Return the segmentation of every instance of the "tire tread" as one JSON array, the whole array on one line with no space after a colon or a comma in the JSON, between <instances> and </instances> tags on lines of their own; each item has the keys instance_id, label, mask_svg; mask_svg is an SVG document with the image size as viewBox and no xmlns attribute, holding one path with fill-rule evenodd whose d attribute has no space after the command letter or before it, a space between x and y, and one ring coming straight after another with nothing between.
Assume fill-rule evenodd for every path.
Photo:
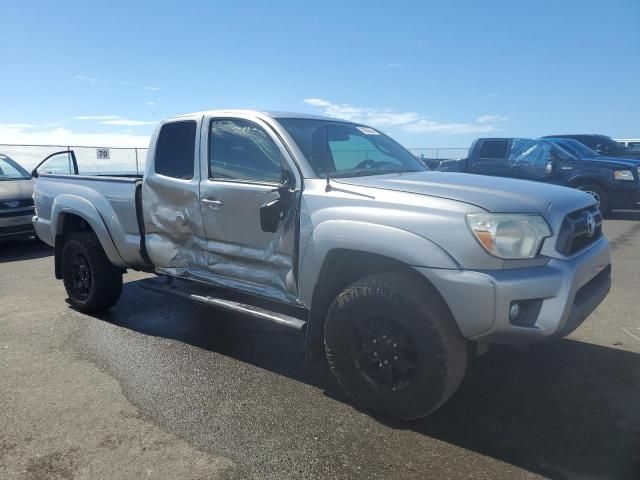
<instances>
[{"instance_id":1,"label":"tire tread","mask_svg":"<svg viewBox=\"0 0 640 480\"><path fill-rule=\"evenodd\" d=\"M111 264L94 232L90 231L81 231L70 234L65 240L62 251L63 265L63 279L70 303L78 310L88 313L94 313L106 310L116 304L121 294L122 286L122 271L118 268ZM84 301L73 298L68 285L69 280L68 275L64 269L65 259L70 249L78 248L85 250L91 265L93 282L93 290L88 299Z\"/></svg>"}]
</instances>

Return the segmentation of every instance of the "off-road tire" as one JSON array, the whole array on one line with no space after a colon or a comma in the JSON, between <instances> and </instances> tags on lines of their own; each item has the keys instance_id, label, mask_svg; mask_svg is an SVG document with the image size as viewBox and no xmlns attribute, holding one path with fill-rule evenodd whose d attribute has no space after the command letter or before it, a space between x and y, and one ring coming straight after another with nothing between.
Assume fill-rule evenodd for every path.
<instances>
[{"instance_id":1,"label":"off-road tire","mask_svg":"<svg viewBox=\"0 0 640 480\"><path fill-rule=\"evenodd\" d=\"M328 363L338 382L355 401L373 412L404 420L416 419L427 415L442 405L455 391L463 379L467 364L467 343L460 333L448 308L438 293L430 284L410 275L394 273L370 275L351 284L340 293L329 308L325 325L325 350ZM373 319L388 318L394 330L404 331L403 338L410 337L415 348L413 378L407 385L395 390L386 385L375 384L361 373L356 358L360 349L360 338L363 331L358 324ZM390 351L396 361L395 350Z\"/></svg>"},{"instance_id":2,"label":"off-road tire","mask_svg":"<svg viewBox=\"0 0 640 480\"><path fill-rule=\"evenodd\" d=\"M72 233L65 239L61 255L63 280L70 304L79 311L90 313L95 313L103 311L113 306L118 300L121 294L122 286L122 270L112 265L94 233L86 231ZM78 258L86 259L86 265L85 270L89 272L90 281L81 288L77 288L78 278L74 276L74 261Z\"/></svg>"}]
</instances>

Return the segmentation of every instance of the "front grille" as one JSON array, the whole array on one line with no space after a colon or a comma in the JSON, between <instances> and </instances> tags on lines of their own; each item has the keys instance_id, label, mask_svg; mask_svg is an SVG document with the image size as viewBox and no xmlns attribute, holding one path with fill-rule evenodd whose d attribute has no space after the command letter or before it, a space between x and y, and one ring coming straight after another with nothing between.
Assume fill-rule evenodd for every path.
<instances>
[{"instance_id":1,"label":"front grille","mask_svg":"<svg viewBox=\"0 0 640 480\"><path fill-rule=\"evenodd\" d=\"M27 198L25 199L18 199L0 200L0 210L30 207L34 205L33 198Z\"/></svg>"},{"instance_id":2,"label":"front grille","mask_svg":"<svg viewBox=\"0 0 640 480\"><path fill-rule=\"evenodd\" d=\"M593 206L588 208L576 211L567 215L564 220L557 239L556 250L563 255L570 256L583 250L598 240L602 235L602 216L597 207ZM589 230L589 217L593 218L593 231Z\"/></svg>"},{"instance_id":3,"label":"front grille","mask_svg":"<svg viewBox=\"0 0 640 480\"><path fill-rule=\"evenodd\" d=\"M5 218L23 216L31 215L32 216L34 215L35 211L34 207L29 207L31 208L22 208L18 210L6 211L0 210L0 218Z\"/></svg>"},{"instance_id":4,"label":"front grille","mask_svg":"<svg viewBox=\"0 0 640 480\"><path fill-rule=\"evenodd\" d=\"M7 235L24 233L33 232L33 225L29 223L29 224L20 225L5 227L0 227L0 235Z\"/></svg>"}]
</instances>

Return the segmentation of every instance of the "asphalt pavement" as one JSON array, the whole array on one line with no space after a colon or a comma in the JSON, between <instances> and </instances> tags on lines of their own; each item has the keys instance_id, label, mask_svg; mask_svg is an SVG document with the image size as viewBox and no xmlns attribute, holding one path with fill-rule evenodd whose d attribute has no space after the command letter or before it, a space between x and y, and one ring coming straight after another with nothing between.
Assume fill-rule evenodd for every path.
<instances>
[{"instance_id":1,"label":"asphalt pavement","mask_svg":"<svg viewBox=\"0 0 640 480\"><path fill-rule=\"evenodd\" d=\"M62 283L54 279L51 250L34 241L0 243L0 479L99 478L262 479L491 478L640 479L640 212L617 212L604 222L612 247L614 276L612 293L592 316L568 339L539 344L523 351L500 346L473 360L463 384L449 402L428 418L407 424L374 417L354 406L338 387L324 363L304 364L301 337L243 318L141 289L138 282L147 275L127 273L121 300L106 316L85 316L68 307Z\"/></svg>"}]
</instances>

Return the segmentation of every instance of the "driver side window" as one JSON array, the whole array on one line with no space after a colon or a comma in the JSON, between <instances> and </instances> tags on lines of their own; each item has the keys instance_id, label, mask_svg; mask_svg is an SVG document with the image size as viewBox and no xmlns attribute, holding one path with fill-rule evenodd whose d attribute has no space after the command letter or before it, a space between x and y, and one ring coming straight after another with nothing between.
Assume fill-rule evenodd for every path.
<instances>
[{"instance_id":1,"label":"driver side window","mask_svg":"<svg viewBox=\"0 0 640 480\"><path fill-rule=\"evenodd\" d=\"M280 183L284 162L281 152L271 137L258 125L250 121L239 119L217 119L211 121L209 151L210 178L220 180L263 183Z\"/></svg>"}]
</instances>

